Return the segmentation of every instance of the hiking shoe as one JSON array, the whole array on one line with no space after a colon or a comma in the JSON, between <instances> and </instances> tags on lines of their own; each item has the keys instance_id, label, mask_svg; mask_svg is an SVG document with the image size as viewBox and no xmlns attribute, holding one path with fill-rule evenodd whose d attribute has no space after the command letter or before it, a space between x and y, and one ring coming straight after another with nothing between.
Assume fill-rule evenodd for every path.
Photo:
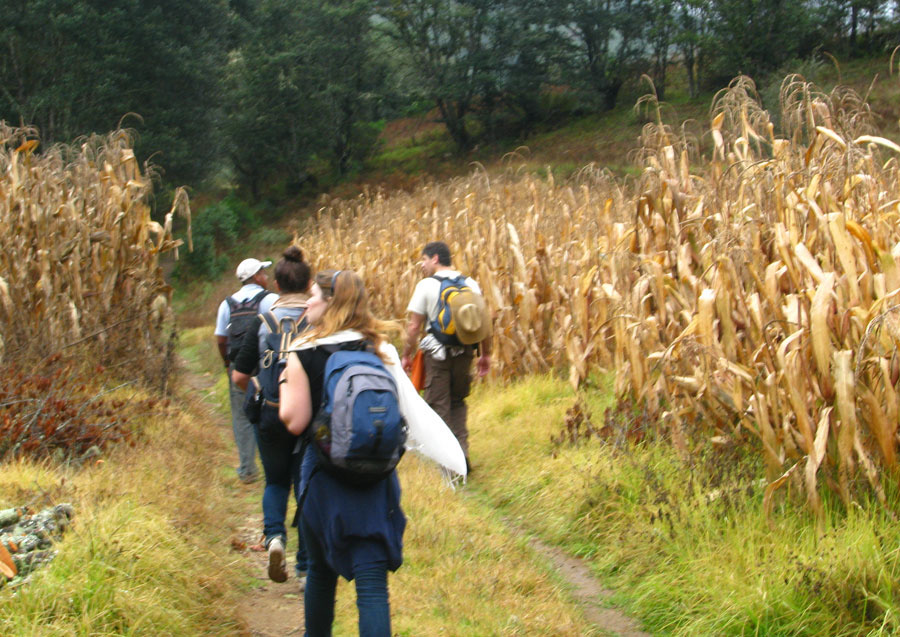
<instances>
[{"instance_id":1,"label":"hiking shoe","mask_svg":"<svg viewBox=\"0 0 900 637\"><path fill-rule=\"evenodd\" d=\"M244 484L252 484L259 480L259 473L255 473L251 474L239 474L238 477L240 481Z\"/></svg>"},{"instance_id":2,"label":"hiking shoe","mask_svg":"<svg viewBox=\"0 0 900 637\"><path fill-rule=\"evenodd\" d=\"M280 537L275 537L268 543L268 574L270 579L275 582L281 583L286 581L287 577L284 542Z\"/></svg>"}]
</instances>

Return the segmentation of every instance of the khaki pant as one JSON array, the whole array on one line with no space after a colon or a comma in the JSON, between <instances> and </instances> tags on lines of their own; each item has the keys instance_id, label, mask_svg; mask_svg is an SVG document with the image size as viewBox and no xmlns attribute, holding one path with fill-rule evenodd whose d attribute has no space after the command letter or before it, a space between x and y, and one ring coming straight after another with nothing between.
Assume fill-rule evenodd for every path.
<instances>
[{"instance_id":1,"label":"khaki pant","mask_svg":"<svg viewBox=\"0 0 900 637\"><path fill-rule=\"evenodd\" d=\"M468 459L467 407L464 401L470 392L471 382L471 366L474 354L474 347L466 346L458 356L450 356L450 350L455 348L449 348L446 360L436 360L426 351L424 355L426 376L424 397L426 401L448 426L457 439Z\"/></svg>"}]
</instances>

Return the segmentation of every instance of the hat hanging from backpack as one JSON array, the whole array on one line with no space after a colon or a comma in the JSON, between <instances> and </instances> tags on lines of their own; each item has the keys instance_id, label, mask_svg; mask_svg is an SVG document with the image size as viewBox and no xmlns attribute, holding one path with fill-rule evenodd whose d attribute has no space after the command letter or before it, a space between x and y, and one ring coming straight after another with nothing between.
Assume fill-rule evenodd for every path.
<instances>
[{"instance_id":1,"label":"hat hanging from backpack","mask_svg":"<svg viewBox=\"0 0 900 637\"><path fill-rule=\"evenodd\" d=\"M470 290L466 289L454 295L449 301L450 310L456 329L456 336L462 344L467 345L479 343L489 336L492 331L483 296L475 293Z\"/></svg>"}]
</instances>

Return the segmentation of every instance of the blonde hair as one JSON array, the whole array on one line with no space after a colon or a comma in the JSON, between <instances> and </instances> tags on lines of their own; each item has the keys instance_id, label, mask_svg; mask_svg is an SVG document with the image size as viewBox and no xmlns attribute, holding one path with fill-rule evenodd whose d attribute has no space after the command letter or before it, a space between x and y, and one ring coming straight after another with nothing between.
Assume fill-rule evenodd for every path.
<instances>
[{"instance_id":1,"label":"blonde hair","mask_svg":"<svg viewBox=\"0 0 900 637\"><path fill-rule=\"evenodd\" d=\"M355 271L327 269L316 274L315 280L328 304L317 324L300 337L306 342L326 337L343 330L355 330L363 334L364 338L374 344L377 351L380 344L386 340L384 335L388 332L399 331L399 327L393 322L379 320L372 315L369 308L368 297L362 278Z\"/></svg>"}]
</instances>

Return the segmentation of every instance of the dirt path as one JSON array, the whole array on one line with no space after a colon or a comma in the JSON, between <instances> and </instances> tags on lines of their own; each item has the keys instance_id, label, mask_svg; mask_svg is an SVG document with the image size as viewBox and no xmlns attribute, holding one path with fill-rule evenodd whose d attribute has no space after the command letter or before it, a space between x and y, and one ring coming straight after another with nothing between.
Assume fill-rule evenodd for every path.
<instances>
[{"instance_id":1,"label":"dirt path","mask_svg":"<svg viewBox=\"0 0 900 637\"><path fill-rule=\"evenodd\" d=\"M261 545L262 514L260 504L263 482L237 487L236 505L241 511L240 523L236 524L231 537L232 547L244 562L244 570L253 581L252 587L242 598L238 607L238 615L245 625L242 634L246 637L277 637L303 634L303 602L297 581L293 575L293 543L288 546L288 569L290 576L287 582L281 584L270 581L267 574L267 554ZM612 592L602 586L591 574L587 566L582 560L572 557L534 537L529 537L529 543L535 552L546 560L571 587L571 595L581 605L588 620L606 634L627 637L649 637L648 633L642 632L634 620L618 610L604 605ZM183 364L186 384L209 406L212 401L212 387L216 380L211 374L196 374ZM209 409L210 418L230 435L230 422L215 410ZM524 532L506 519L506 526L511 534L520 535ZM260 498L252 497L255 492Z\"/></svg>"},{"instance_id":2,"label":"dirt path","mask_svg":"<svg viewBox=\"0 0 900 637\"><path fill-rule=\"evenodd\" d=\"M587 619L606 633L623 637L650 637L650 634L642 631L635 620L614 608L603 606L604 601L611 597L613 591L605 588L596 580L583 560L567 555L559 549L546 544L537 538L531 537L529 543L531 547L553 565L562 578L572 586L572 595L582 607Z\"/></svg>"},{"instance_id":3,"label":"dirt path","mask_svg":"<svg viewBox=\"0 0 900 637\"><path fill-rule=\"evenodd\" d=\"M297 581L293 576L292 553L289 548L288 564L290 576L286 582L281 584L270 581L267 574L267 554L261 544L262 515L260 503L264 484L262 480L249 485L240 484L234 477L235 506L240 512L240 518L234 526L230 537L231 547L243 562L243 569L252 580L251 589L241 597L238 607L238 615L244 624L241 635L245 637L279 637L303 634L303 619L302 600ZM183 359L181 365L185 384L190 387L194 396L200 397L211 422L223 430L223 437L230 439L231 425L229 420L212 407L215 401L213 387L218 379L209 373L195 373ZM213 461L229 463L235 452L229 447L227 454Z\"/></svg>"}]
</instances>

